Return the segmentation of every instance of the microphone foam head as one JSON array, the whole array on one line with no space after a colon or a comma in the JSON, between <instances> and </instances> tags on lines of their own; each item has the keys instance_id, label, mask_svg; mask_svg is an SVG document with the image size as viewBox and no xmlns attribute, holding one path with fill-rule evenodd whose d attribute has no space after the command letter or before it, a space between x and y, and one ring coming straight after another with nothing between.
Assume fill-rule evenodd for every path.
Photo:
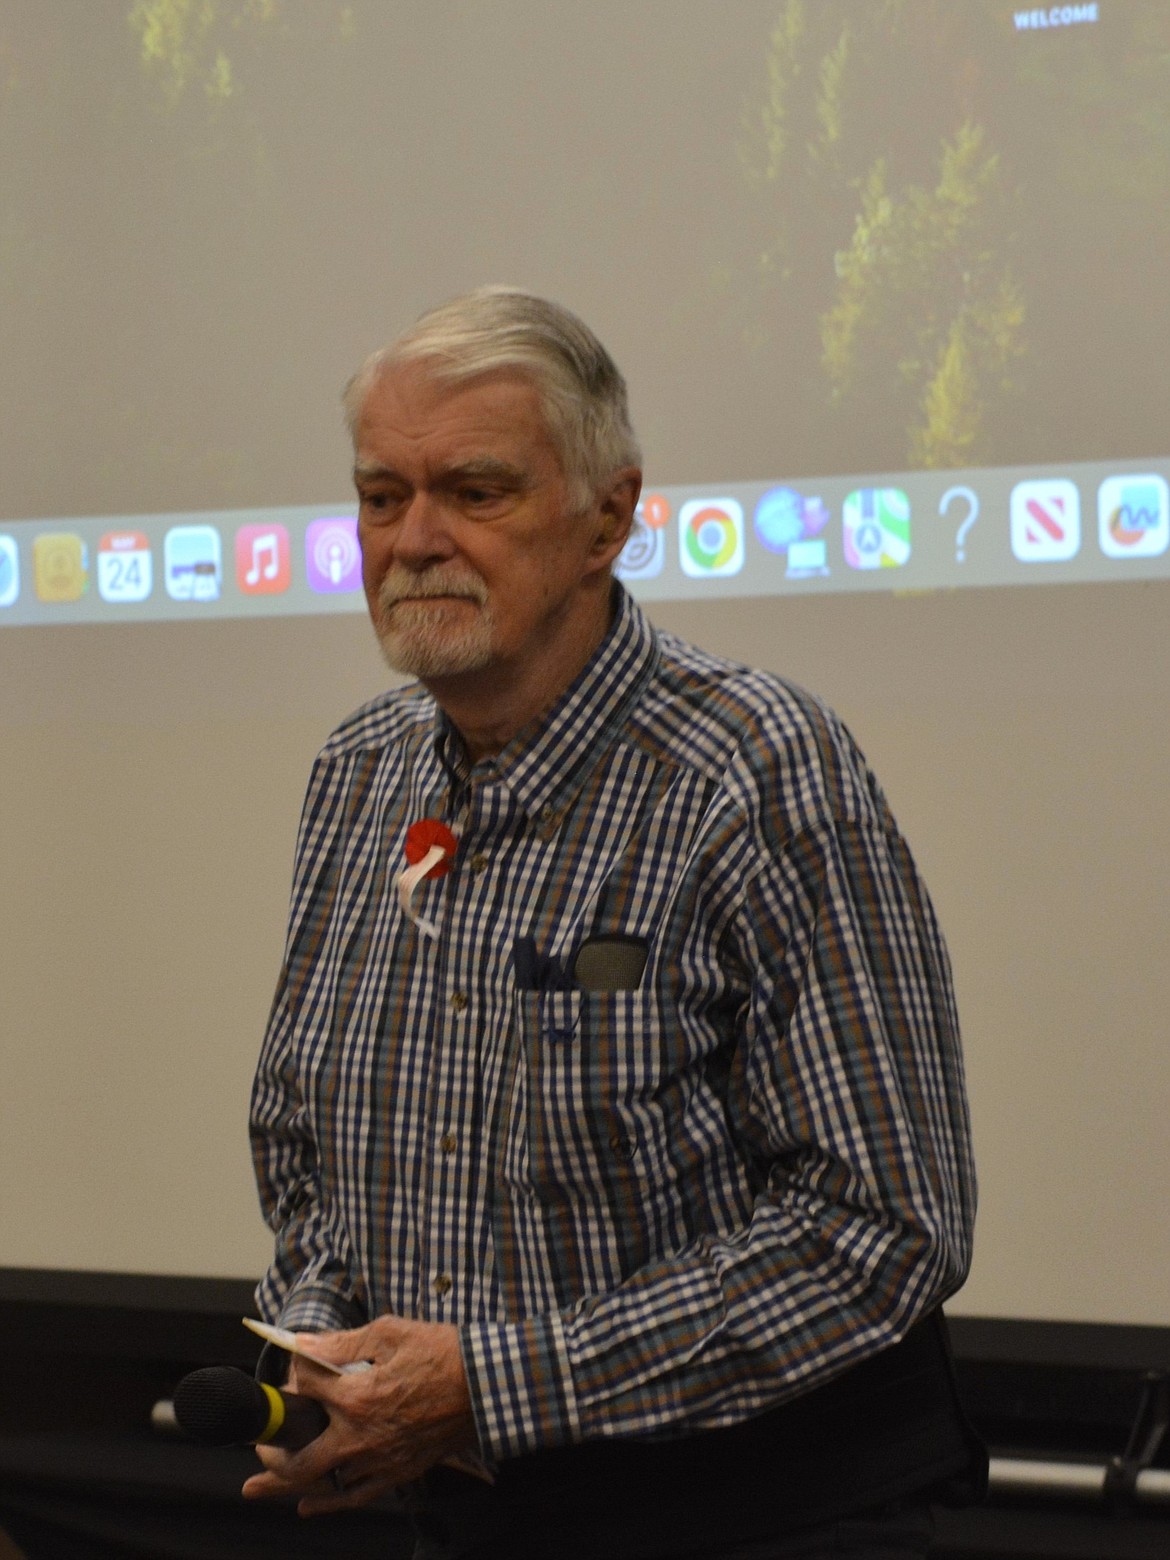
<instances>
[{"instance_id":1,"label":"microphone foam head","mask_svg":"<svg viewBox=\"0 0 1170 1560\"><path fill-rule=\"evenodd\" d=\"M220 1446L252 1442L263 1433L268 1423L270 1411L269 1400L262 1387L246 1373L233 1367L208 1367L188 1374L177 1385L174 1395L174 1413L180 1428L189 1439L203 1445Z\"/></svg>"}]
</instances>

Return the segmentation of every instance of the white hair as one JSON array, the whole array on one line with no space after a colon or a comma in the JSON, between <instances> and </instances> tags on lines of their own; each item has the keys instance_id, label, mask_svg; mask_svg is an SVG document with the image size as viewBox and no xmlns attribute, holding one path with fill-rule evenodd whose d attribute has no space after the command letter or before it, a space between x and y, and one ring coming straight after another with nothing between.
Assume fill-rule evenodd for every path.
<instances>
[{"instance_id":1,"label":"white hair","mask_svg":"<svg viewBox=\"0 0 1170 1560\"><path fill-rule=\"evenodd\" d=\"M585 510L616 470L641 463L640 448L630 423L626 383L612 358L591 330L576 316L559 305L509 286L484 286L425 313L404 335L370 356L345 387L343 402L349 431L353 436L367 394L384 372L403 364L426 360L438 382L458 384L495 372L518 371L530 379L537 393L550 437L557 449L574 508Z\"/></svg>"}]
</instances>

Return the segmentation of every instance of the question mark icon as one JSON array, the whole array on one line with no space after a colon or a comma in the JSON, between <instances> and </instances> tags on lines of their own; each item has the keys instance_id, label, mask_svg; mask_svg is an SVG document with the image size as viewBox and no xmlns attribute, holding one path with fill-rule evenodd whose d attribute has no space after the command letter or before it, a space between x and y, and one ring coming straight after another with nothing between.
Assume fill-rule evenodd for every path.
<instances>
[{"instance_id":1,"label":"question mark icon","mask_svg":"<svg viewBox=\"0 0 1170 1560\"><path fill-rule=\"evenodd\" d=\"M980 503L978 496L969 486L958 485L949 488L940 501L938 513L945 518L953 502L957 500L966 504L967 513L961 522L955 535L956 561L962 563L966 559L965 544L967 535L979 517Z\"/></svg>"}]
</instances>

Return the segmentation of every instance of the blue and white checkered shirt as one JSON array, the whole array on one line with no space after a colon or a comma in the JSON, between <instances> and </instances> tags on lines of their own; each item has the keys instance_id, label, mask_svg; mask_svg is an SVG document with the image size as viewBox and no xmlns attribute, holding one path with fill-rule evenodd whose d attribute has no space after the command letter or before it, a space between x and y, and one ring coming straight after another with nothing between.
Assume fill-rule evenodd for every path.
<instances>
[{"instance_id":1,"label":"blue and white checkered shirt","mask_svg":"<svg viewBox=\"0 0 1170 1560\"><path fill-rule=\"evenodd\" d=\"M357 1325L383 1312L457 1323L483 1452L494 1459L590 1437L680 1433L734 1422L811 1388L891 1343L965 1277L976 1196L949 963L926 893L878 786L841 723L816 700L773 676L731 664L656 631L620 589L615 621L595 657L550 711L493 759L469 766L457 733L418 687L387 693L350 718L324 747L312 775L300 831L286 957L253 1093L253 1138L262 1202L278 1243L258 1296L263 1315L304 1330ZM632 989L593 990L518 975L515 940L529 937L543 967L568 971L584 939L620 935L644 941L646 968ZM440 931L430 940L403 915L394 888L409 824L428 815L446 819L461 841L450 875L423 885L421 909Z\"/></svg>"}]
</instances>

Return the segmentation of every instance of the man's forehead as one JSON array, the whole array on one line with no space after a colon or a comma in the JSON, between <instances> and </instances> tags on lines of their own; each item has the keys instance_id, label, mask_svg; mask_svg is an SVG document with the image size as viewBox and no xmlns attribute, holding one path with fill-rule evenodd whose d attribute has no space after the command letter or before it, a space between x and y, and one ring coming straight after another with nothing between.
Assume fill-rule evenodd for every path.
<instances>
[{"instance_id":1,"label":"man's forehead","mask_svg":"<svg viewBox=\"0 0 1170 1560\"><path fill-rule=\"evenodd\" d=\"M547 428L540 399L529 377L510 371L498 371L453 384L437 378L420 363L388 367L370 386L355 424L355 455L358 472L379 466L396 470L422 461L431 472L499 461L523 470L548 460L560 471L560 456Z\"/></svg>"},{"instance_id":2,"label":"man's forehead","mask_svg":"<svg viewBox=\"0 0 1170 1560\"><path fill-rule=\"evenodd\" d=\"M435 364L427 360L387 365L372 383L362 405L359 423L367 420L392 426L452 426L465 422L509 429L522 425L544 425L543 407L536 387L530 376L517 369L494 369L466 378L453 379L442 374Z\"/></svg>"}]
</instances>

